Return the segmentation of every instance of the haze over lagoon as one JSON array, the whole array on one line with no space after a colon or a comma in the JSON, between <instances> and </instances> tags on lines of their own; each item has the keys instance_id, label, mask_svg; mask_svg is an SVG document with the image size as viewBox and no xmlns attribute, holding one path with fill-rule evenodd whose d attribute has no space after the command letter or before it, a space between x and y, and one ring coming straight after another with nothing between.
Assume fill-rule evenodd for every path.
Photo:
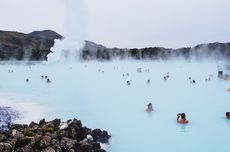
<instances>
[{"instance_id":1,"label":"haze over lagoon","mask_svg":"<svg viewBox=\"0 0 230 152\"><path fill-rule=\"evenodd\" d=\"M70 51L72 57L77 55L82 46L82 40L90 38L108 45L127 47L152 46L156 45L181 47L199 42L220 41L228 41L228 21L224 19L227 13L227 1L212 1L208 3L200 2L204 5L208 5L207 12L211 11L214 6L224 6L218 15L223 14L222 18L226 24L218 22L219 27L213 25L210 31L202 27L208 34L197 33L192 36L196 38L187 38L187 32L178 30L176 24L180 25L188 17L183 18L177 22L169 22L175 25L171 27L178 35L178 41L170 41L172 37L166 37L166 33L162 27L162 40L154 36L149 38L150 28L126 28L127 24L121 25L114 32L111 37L106 34L114 31L112 26L119 22L108 23L108 30L102 26L101 21L91 23L98 18L92 9L96 6L111 6L102 0L97 3L86 1L70 1L66 3L62 1L52 1L52 6L58 5L59 9L50 13L57 18L57 24L51 22L49 17L41 23L24 25L19 24L13 28L13 24L5 24L5 30L31 31L37 29L50 28L71 23L69 28L53 28L63 34L66 39L57 43L53 49L57 54L49 54L49 62L31 62L27 65L23 62L1 62L0 68L1 78L0 88L1 106L10 106L21 114L17 121L21 123L28 123L32 121L37 121L44 117L50 120L57 117L66 120L75 117L81 120L84 124L93 128L103 128L112 134L111 145L108 151L114 152L159 151L218 151L225 152L229 151L228 142L230 122L224 118L225 112L230 110L229 100L230 96L228 90L230 82L217 78L218 66L229 65L226 61L207 60L198 62L193 60L189 62L177 59L169 61L138 61L130 60L107 62L81 62L74 57L67 61L63 60L61 50L65 49ZM136 1L132 3L113 1L110 4L122 5L127 12L126 6L138 7L143 16L151 13L143 11L145 7L150 7L151 1ZM44 6L47 10L51 9L49 2L27 1L20 2L2 1L5 5L16 4L14 9L20 7ZM180 125L176 123L176 116L177 112L185 112L190 122L188 125ZM150 113L145 112L146 106L149 102L153 103L154 112ZM88 8L89 24L82 16ZM167 1L154 1L159 6L165 6ZM41 75L50 77L51 83L47 83L45 79L41 79ZM174 9L183 5L179 1L175 1ZM143 33L133 38L131 31ZM212 36L207 38L206 35L213 35L212 30L217 31L217 37ZM63 14L71 13L71 18L64 19ZM118 33L124 33L129 36L117 38ZM162 79L168 72L170 76L168 80ZM211 14L206 13L210 20L206 25L212 22ZM48 16L36 14L41 20ZM88 27L77 25L79 17L81 25L87 25ZM190 82L189 77L195 80L195 85ZM189 4L196 4L197 1L188 1ZM117 19L123 17L118 12ZM126 85L127 80L131 82L130 86ZM142 72L137 72L138 68L142 68ZM103 13L109 15L104 18L110 17L111 13ZM95 29L102 34L101 38ZM76 9L67 9L76 7L83 11ZM185 6L193 8L195 5ZM139 40L146 35L146 39ZM197 27L189 24L191 28ZM161 20L159 16L156 22ZM105 26L108 22L102 22ZM210 77L210 81L204 80ZM100 9L99 14L104 11ZM76 17L77 21L71 19ZM133 13L131 9L129 15ZM224 71L227 75L229 71ZM150 80L149 85L146 80Z\"/></svg>"},{"instance_id":2,"label":"haze over lagoon","mask_svg":"<svg viewBox=\"0 0 230 152\"><path fill-rule=\"evenodd\" d=\"M109 47L130 48L138 47L139 48L154 46L178 48L192 46L202 43L219 42L229 42L230 37L228 33L230 24L229 20L230 8L230 1L226 0L139 0L93 0L69 0L65 1L61 0L19 0L0 0L1 3L0 16L5 22L1 22L0 29L4 30L17 31L28 33L35 30L51 29L65 36L69 32L73 38L80 37L84 40L90 40Z\"/></svg>"}]
</instances>

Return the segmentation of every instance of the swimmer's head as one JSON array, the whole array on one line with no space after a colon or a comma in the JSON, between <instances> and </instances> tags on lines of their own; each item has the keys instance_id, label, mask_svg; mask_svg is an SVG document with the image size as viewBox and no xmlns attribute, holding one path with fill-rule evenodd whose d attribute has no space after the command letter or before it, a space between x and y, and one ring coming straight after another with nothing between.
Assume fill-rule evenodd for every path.
<instances>
[{"instance_id":1,"label":"swimmer's head","mask_svg":"<svg viewBox=\"0 0 230 152\"><path fill-rule=\"evenodd\" d=\"M186 119L186 117L185 113L181 113L181 115L180 113L181 119Z\"/></svg>"},{"instance_id":2,"label":"swimmer's head","mask_svg":"<svg viewBox=\"0 0 230 152\"><path fill-rule=\"evenodd\" d=\"M226 117L230 119L230 112L226 112Z\"/></svg>"},{"instance_id":3,"label":"swimmer's head","mask_svg":"<svg viewBox=\"0 0 230 152\"><path fill-rule=\"evenodd\" d=\"M152 110L152 103L150 103L147 105L149 109L151 108Z\"/></svg>"}]
</instances>

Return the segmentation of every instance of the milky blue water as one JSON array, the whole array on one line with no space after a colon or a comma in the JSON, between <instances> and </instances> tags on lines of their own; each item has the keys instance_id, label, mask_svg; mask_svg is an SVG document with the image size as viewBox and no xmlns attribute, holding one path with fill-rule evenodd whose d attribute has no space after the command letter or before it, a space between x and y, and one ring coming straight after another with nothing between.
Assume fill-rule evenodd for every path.
<instances>
[{"instance_id":1,"label":"milky blue water","mask_svg":"<svg viewBox=\"0 0 230 152\"><path fill-rule=\"evenodd\" d=\"M0 104L12 106L23 112L19 122L28 122L34 120L38 120L45 116L48 120L59 117L65 120L75 117L81 120L84 125L91 128L101 128L109 131L112 135L111 146L108 152L146 152L150 151L171 152L192 152L197 151L202 152L206 151L211 152L229 152L230 122L225 119L225 112L230 110L230 94L227 90L230 86L230 81L221 80L217 78L217 67L220 63L212 62L192 63L184 62L126 62L98 63L93 62L77 63L55 64L44 64L46 63L32 65L4 64L0 64ZM180 112L185 112L190 123L187 125L180 125L176 123L176 114ZM145 113L148 102L152 102L154 110L152 113ZM41 75L47 75L51 81L49 85L46 80L41 78ZM190 84L189 76L196 80L196 84ZM162 78L169 72L170 78L166 81ZM213 76L209 82L205 81L211 74ZM132 83L130 86L125 85L128 80ZM142 68L142 72L137 72L137 68ZM14 69L12 73L7 72L10 69ZM149 78L151 84L146 84ZM30 81L26 82L27 77Z\"/></svg>"}]
</instances>

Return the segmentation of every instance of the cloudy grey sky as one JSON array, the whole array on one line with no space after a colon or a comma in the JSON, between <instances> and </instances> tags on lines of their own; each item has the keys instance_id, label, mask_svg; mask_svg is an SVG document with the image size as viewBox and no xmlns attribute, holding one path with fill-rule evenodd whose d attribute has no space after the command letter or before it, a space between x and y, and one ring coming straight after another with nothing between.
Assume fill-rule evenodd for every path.
<instances>
[{"instance_id":1,"label":"cloudy grey sky","mask_svg":"<svg viewBox=\"0 0 230 152\"><path fill-rule=\"evenodd\" d=\"M100 43L110 47L143 47L154 46L175 47L192 46L199 43L218 42L230 42L230 0L0 0L0 16L1 20L0 29L5 30L15 30L25 32L29 32L33 30L53 29L61 33L67 33L80 36L80 37Z\"/></svg>"}]
</instances>

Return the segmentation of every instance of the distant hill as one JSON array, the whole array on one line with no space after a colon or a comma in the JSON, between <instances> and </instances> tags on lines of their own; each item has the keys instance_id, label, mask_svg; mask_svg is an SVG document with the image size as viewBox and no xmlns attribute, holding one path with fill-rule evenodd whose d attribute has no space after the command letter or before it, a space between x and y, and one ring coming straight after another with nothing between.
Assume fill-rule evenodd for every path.
<instances>
[{"instance_id":1,"label":"distant hill","mask_svg":"<svg viewBox=\"0 0 230 152\"><path fill-rule=\"evenodd\" d=\"M226 59L230 58L230 43L217 43L201 44L194 47L181 48L177 49L168 48L160 47L155 47L139 48L141 49L135 48L130 49L124 48L108 48L102 45L100 45L90 41L85 41L85 46L82 51L80 56L82 60L102 60L123 59L148 60L159 60L157 59L166 60L178 58L182 58L187 60L194 59L198 60L207 59L215 59L219 60Z\"/></svg>"},{"instance_id":2,"label":"distant hill","mask_svg":"<svg viewBox=\"0 0 230 152\"><path fill-rule=\"evenodd\" d=\"M17 32L7 31L0 31L0 60L12 60L10 59L17 60L21 60L25 59L30 60L45 60L47 59L47 55L51 52L51 46L52 48L55 42L54 39L62 39L63 37L57 33L53 31L49 30L45 30L43 31L36 31L26 34Z\"/></svg>"},{"instance_id":3,"label":"distant hill","mask_svg":"<svg viewBox=\"0 0 230 152\"><path fill-rule=\"evenodd\" d=\"M200 44L194 47L189 47L176 49L160 47L133 48L132 49L124 48L108 48L105 46L89 41L85 41L85 45L80 52L80 58L85 61L90 60L107 61L115 59L123 59L146 60L168 60L178 58L189 60L194 59L198 60L207 59L215 59L219 60L226 59L230 59L230 43L217 43ZM51 30L46 30L42 31L36 31L26 34L17 32L7 31L0 31L0 60L25 60L23 59L36 61L43 60L47 60L47 56L51 51L51 47L53 47L56 39L63 39L63 36Z\"/></svg>"}]
</instances>

